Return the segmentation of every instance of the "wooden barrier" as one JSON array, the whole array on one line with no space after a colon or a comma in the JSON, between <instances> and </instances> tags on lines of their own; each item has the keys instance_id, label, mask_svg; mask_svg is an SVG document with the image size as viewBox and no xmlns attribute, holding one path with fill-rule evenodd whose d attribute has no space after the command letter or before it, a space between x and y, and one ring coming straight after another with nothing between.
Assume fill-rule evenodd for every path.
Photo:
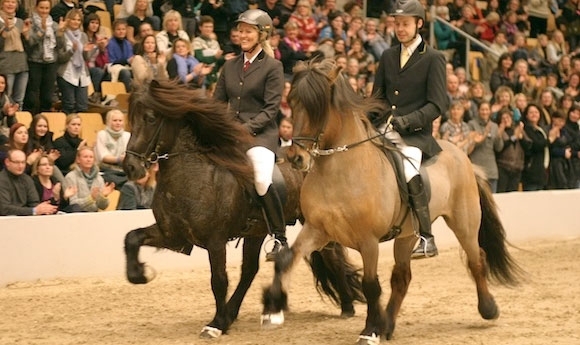
<instances>
[{"instance_id":1,"label":"wooden barrier","mask_svg":"<svg viewBox=\"0 0 580 345\"><path fill-rule=\"evenodd\" d=\"M13 282L72 277L123 276L125 269L123 246L124 236L129 230L149 225L155 221L150 209L133 211L119 211L32 217L0 217L0 286ZM580 227L578 205L580 190L562 191L520 192L495 195L509 241L516 244L526 240L546 238L570 238L580 236ZM140 260L147 262L160 274L165 270L190 270L201 267L209 267L206 250L194 247L191 257L169 251L143 247ZM457 240L442 220L438 219L433 225L438 247L442 249L458 246ZM236 249L236 241L231 241L228 248L228 266L239 267L241 256L241 245ZM381 244L382 255L392 256L392 242ZM289 240L293 241L301 225L288 229Z\"/></svg>"}]
</instances>

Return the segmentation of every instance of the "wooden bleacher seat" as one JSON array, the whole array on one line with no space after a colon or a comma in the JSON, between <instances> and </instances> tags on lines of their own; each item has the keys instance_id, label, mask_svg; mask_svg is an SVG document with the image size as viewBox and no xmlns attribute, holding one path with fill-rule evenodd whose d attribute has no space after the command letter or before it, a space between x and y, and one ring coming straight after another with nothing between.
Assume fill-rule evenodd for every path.
<instances>
[{"instance_id":1,"label":"wooden bleacher seat","mask_svg":"<svg viewBox=\"0 0 580 345\"><path fill-rule=\"evenodd\" d=\"M101 130L105 128L105 124L103 122L102 117L100 113L77 113L81 119L81 130L80 137L85 140L89 146L94 147L96 143L97 133Z\"/></svg>"},{"instance_id":2,"label":"wooden bleacher seat","mask_svg":"<svg viewBox=\"0 0 580 345\"><path fill-rule=\"evenodd\" d=\"M469 70L471 75L471 80L474 81L480 81L481 79L481 69L479 63L483 63L482 64L486 63L486 60L482 52L474 51L470 51L468 55Z\"/></svg>"},{"instance_id":3,"label":"wooden bleacher seat","mask_svg":"<svg viewBox=\"0 0 580 345\"><path fill-rule=\"evenodd\" d=\"M17 122L20 123L24 124L27 129L28 129L32 121L32 115L30 112L26 111L17 111L15 115L16 117Z\"/></svg>"},{"instance_id":4,"label":"wooden bleacher seat","mask_svg":"<svg viewBox=\"0 0 580 345\"><path fill-rule=\"evenodd\" d=\"M107 11L96 11L95 14L100 18L101 26L104 27L108 28L112 33L112 25L110 13Z\"/></svg>"},{"instance_id":5,"label":"wooden bleacher seat","mask_svg":"<svg viewBox=\"0 0 580 345\"><path fill-rule=\"evenodd\" d=\"M99 9L101 11L107 11L106 5L104 2L94 1L88 0L90 1L85 1L83 4L83 8L87 13L87 8L90 7L95 7Z\"/></svg>"},{"instance_id":6,"label":"wooden bleacher seat","mask_svg":"<svg viewBox=\"0 0 580 345\"><path fill-rule=\"evenodd\" d=\"M48 120L49 130L53 132L53 139L61 137L64 133L66 129L66 114L62 112L42 112L41 114L47 117Z\"/></svg>"},{"instance_id":7,"label":"wooden bleacher seat","mask_svg":"<svg viewBox=\"0 0 580 345\"><path fill-rule=\"evenodd\" d=\"M118 19L118 16L121 10L123 5L121 4L115 4L113 8L114 19Z\"/></svg>"},{"instance_id":8,"label":"wooden bleacher seat","mask_svg":"<svg viewBox=\"0 0 580 345\"><path fill-rule=\"evenodd\" d=\"M103 81L101 84L101 92L104 98L104 96L106 96L110 95L115 96L119 94L126 94L127 92L125 85L121 82L117 82Z\"/></svg>"},{"instance_id":9,"label":"wooden bleacher seat","mask_svg":"<svg viewBox=\"0 0 580 345\"><path fill-rule=\"evenodd\" d=\"M119 202L120 196L120 191L115 189L107 196L108 201L109 199L109 204L107 208L103 210L98 210L99 212L104 211L112 211L116 210L116 208Z\"/></svg>"},{"instance_id":10,"label":"wooden bleacher seat","mask_svg":"<svg viewBox=\"0 0 580 345\"><path fill-rule=\"evenodd\" d=\"M530 50L534 49L537 45L537 38L532 38L528 37L527 39L526 37L526 43L528 50Z\"/></svg>"}]
</instances>

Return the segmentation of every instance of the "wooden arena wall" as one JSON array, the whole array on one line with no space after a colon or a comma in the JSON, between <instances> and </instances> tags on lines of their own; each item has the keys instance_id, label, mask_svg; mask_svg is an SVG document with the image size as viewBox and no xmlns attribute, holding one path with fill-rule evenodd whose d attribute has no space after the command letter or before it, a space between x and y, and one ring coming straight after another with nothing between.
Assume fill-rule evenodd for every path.
<instances>
[{"instance_id":1,"label":"wooden arena wall","mask_svg":"<svg viewBox=\"0 0 580 345\"><path fill-rule=\"evenodd\" d=\"M139 210L29 217L0 217L0 286L13 282L71 277L124 276L125 264L123 249L124 236L129 230L149 225L155 221L150 210ZM549 191L518 193L496 194L495 198L510 241L515 244L530 240L545 238L572 238L580 236L580 190L568 191ZM200 267L208 267L207 252L195 247L191 256L144 247L141 252L141 260L147 262L159 272L166 270L190 270ZM434 232L439 249L458 247L457 240L439 218L434 224ZM232 241L228 248L228 266L239 267L242 246L236 247L238 241ZM381 244L382 255L392 255L392 242ZM299 226L288 229L289 240L293 241L299 230Z\"/></svg>"}]
</instances>

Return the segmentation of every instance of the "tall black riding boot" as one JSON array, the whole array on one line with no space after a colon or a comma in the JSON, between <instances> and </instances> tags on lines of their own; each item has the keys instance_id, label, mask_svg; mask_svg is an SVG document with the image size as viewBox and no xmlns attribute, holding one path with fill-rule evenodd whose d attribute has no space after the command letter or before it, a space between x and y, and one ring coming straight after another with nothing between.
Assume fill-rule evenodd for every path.
<instances>
[{"instance_id":1,"label":"tall black riding boot","mask_svg":"<svg viewBox=\"0 0 580 345\"><path fill-rule=\"evenodd\" d=\"M266 254L266 261L274 261L277 253L281 250L282 247L287 247L286 226L282 205L277 192L272 184L265 195L260 197L261 203L266 215L270 231L274 236L276 241L273 250Z\"/></svg>"},{"instance_id":2,"label":"tall black riding boot","mask_svg":"<svg viewBox=\"0 0 580 345\"><path fill-rule=\"evenodd\" d=\"M420 242L416 249L412 251L411 259L429 258L438 255L438 252L431 229L431 220L428 205L428 201L420 175L415 175L408 183L408 188L413 207L419 223Z\"/></svg>"}]
</instances>

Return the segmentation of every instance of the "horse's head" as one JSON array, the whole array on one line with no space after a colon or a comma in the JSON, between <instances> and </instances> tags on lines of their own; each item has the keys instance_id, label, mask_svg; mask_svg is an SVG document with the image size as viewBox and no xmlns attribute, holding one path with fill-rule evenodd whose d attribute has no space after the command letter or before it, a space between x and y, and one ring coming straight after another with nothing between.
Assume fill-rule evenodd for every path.
<instances>
[{"instance_id":1,"label":"horse's head","mask_svg":"<svg viewBox=\"0 0 580 345\"><path fill-rule=\"evenodd\" d=\"M179 110L176 106L171 105L176 99L178 85L168 82L161 82L153 80L149 86L132 93L130 101L129 119L131 126L131 137L127 147L127 154L123 163L123 167L130 180L135 180L144 176L147 168L161 159L167 159L176 139L179 128L177 118L166 114L173 114ZM181 99L186 103L186 99Z\"/></svg>"}]
</instances>

